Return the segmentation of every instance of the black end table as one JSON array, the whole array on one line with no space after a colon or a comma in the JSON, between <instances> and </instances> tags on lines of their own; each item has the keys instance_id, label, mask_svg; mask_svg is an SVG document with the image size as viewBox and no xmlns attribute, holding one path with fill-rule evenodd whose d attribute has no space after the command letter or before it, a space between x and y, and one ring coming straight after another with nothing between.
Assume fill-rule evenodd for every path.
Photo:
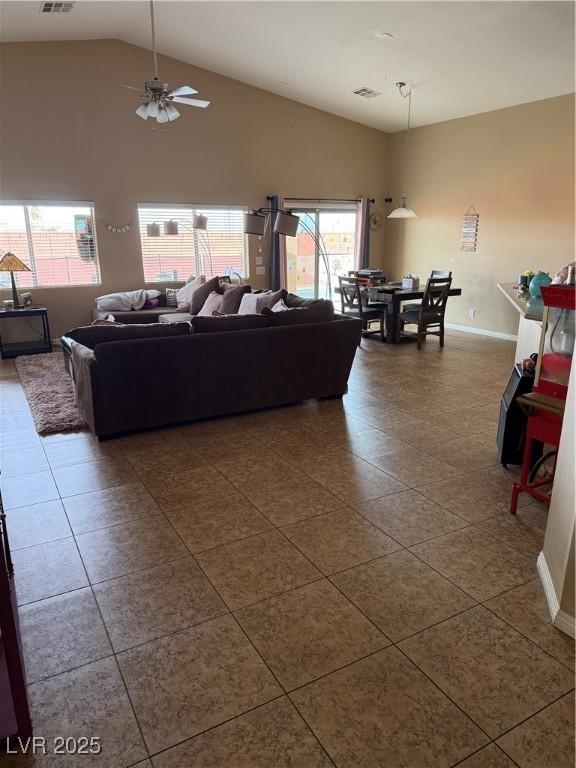
<instances>
[{"instance_id":1,"label":"black end table","mask_svg":"<svg viewBox=\"0 0 576 768\"><path fill-rule=\"evenodd\" d=\"M0 331L0 356L4 359L13 358L22 355L45 353L52 352L52 347L48 317L48 312L47 308L39 306L32 306L23 308L0 309L0 321L10 319L27 319L31 317L40 317L42 321L43 338L30 341L4 342Z\"/></svg>"}]
</instances>

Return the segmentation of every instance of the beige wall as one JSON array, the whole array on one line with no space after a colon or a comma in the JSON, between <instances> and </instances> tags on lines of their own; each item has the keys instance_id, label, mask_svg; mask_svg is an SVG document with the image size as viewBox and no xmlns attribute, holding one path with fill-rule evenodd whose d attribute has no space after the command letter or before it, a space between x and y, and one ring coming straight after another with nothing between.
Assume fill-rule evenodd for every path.
<instances>
[{"instance_id":1,"label":"beige wall","mask_svg":"<svg viewBox=\"0 0 576 768\"><path fill-rule=\"evenodd\" d=\"M98 217L119 225L136 217L136 202L200 203L263 206L271 193L302 197L384 197L386 136L380 132L189 65L161 56L160 73L172 85L191 84L213 103L206 111L182 108L182 118L161 132L133 115L137 103L120 84L140 84L151 75L151 52L119 41L102 41L4 44L1 48L0 92L1 136L1 196L6 199L94 200ZM111 234L99 223L98 230L102 286L33 290L34 301L49 306L53 335L87 321L94 297L105 292L143 287L138 228L126 234ZM259 241L251 237L251 282L258 287L266 286L269 277L256 277L254 262ZM381 263L384 235L381 231L372 240L372 262Z\"/></svg>"},{"instance_id":2,"label":"beige wall","mask_svg":"<svg viewBox=\"0 0 576 768\"><path fill-rule=\"evenodd\" d=\"M463 297L449 300L447 319L454 323L515 334L518 326L518 315L496 288L496 283L514 281L525 268L542 269L554 273L560 266L574 259L574 96L569 95L416 129L410 132L408 158L408 201L419 216L414 220L386 220L385 260L387 272L394 278L410 272L425 278L432 268L452 269L455 284L463 288ZM391 194L396 202L401 192L405 136L404 132L389 136L388 162ZM471 204L480 215L477 253L460 253L459 241L462 216ZM468 308L476 308L475 319L469 319ZM415 90L413 105L417 112L417 94Z\"/></svg>"}]
</instances>

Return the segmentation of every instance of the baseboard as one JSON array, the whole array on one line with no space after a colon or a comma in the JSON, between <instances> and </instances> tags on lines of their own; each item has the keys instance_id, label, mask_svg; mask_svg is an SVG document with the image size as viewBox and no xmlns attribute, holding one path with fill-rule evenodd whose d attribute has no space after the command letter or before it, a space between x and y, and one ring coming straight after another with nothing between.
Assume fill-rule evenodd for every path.
<instances>
[{"instance_id":1,"label":"baseboard","mask_svg":"<svg viewBox=\"0 0 576 768\"><path fill-rule=\"evenodd\" d=\"M537 561L537 568L544 591L552 622L555 627L571 637L575 639L575 620L567 614L560 610L560 606L545 557L543 552L540 552Z\"/></svg>"},{"instance_id":2,"label":"baseboard","mask_svg":"<svg viewBox=\"0 0 576 768\"><path fill-rule=\"evenodd\" d=\"M451 323L446 322L445 325L446 328L460 331L473 334L491 337L516 342L517 340L517 335L511 334L485 329Z\"/></svg>"},{"instance_id":3,"label":"baseboard","mask_svg":"<svg viewBox=\"0 0 576 768\"><path fill-rule=\"evenodd\" d=\"M571 638L576 639L576 634L575 619L568 614L561 610L560 609L554 621L554 626L558 629L571 637Z\"/></svg>"}]
</instances>

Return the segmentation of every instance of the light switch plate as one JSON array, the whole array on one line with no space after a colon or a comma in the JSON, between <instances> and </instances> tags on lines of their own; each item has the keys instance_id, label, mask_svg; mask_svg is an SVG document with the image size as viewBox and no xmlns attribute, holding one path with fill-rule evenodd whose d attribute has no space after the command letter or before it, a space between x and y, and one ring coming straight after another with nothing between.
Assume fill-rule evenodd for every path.
<instances>
[{"instance_id":1,"label":"light switch plate","mask_svg":"<svg viewBox=\"0 0 576 768\"><path fill-rule=\"evenodd\" d=\"M256 274L259 275L264 275L266 274L266 270L264 266L257 266L256 269Z\"/></svg>"},{"instance_id":2,"label":"light switch plate","mask_svg":"<svg viewBox=\"0 0 576 768\"><path fill-rule=\"evenodd\" d=\"M263 257L261 256L257 256L256 259L256 265L263 265Z\"/></svg>"}]
</instances>

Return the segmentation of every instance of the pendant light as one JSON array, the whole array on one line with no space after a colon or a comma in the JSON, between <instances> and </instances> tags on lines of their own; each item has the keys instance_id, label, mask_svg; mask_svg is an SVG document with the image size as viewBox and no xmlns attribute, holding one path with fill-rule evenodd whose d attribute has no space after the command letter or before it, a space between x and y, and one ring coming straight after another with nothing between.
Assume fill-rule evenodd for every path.
<instances>
[{"instance_id":1,"label":"pendant light","mask_svg":"<svg viewBox=\"0 0 576 768\"><path fill-rule=\"evenodd\" d=\"M404 166L403 189L400 205L391 212L387 218L416 218L417 214L407 204L407 174L408 152L408 144L411 121L411 107L412 89L405 93L406 83L402 82L396 83L400 94L404 98L408 98L408 115L404 154Z\"/></svg>"}]
</instances>

